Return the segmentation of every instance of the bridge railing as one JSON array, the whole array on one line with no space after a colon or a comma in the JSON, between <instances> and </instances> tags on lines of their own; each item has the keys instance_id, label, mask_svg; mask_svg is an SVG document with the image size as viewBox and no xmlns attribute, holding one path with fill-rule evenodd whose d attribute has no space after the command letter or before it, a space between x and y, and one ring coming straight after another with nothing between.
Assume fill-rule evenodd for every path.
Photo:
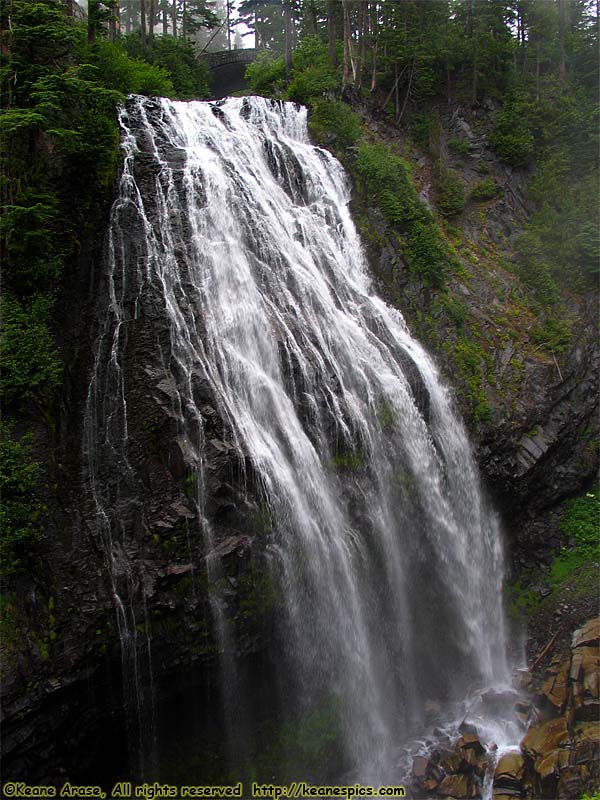
<instances>
[{"instance_id":1,"label":"bridge railing","mask_svg":"<svg viewBox=\"0 0 600 800\"><path fill-rule=\"evenodd\" d=\"M226 50L215 52L206 52L199 55L199 58L207 63L210 69L215 69L228 64L241 63L250 63L256 59L261 50L253 48L244 48L246 49Z\"/></svg>"}]
</instances>

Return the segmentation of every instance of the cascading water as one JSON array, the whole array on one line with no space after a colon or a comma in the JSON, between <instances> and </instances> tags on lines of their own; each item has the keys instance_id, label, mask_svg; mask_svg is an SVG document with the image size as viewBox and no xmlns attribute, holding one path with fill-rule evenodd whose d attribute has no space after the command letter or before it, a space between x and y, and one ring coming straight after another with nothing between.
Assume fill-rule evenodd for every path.
<instances>
[{"instance_id":1,"label":"cascading water","mask_svg":"<svg viewBox=\"0 0 600 800\"><path fill-rule=\"evenodd\" d=\"M274 520L268 547L280 598L281 686L295 706L308 708L325 698L334 699L345 772L367 782L394 778L398 746L423 728L426 704L437 703L449 708L475 688L507 681L501 601L502 553L496 517L484 505L468 440L430 358L411 335L400 313L375 296L362 247L348 209L349 187L342 167L329 153L308 143L305 108L258 98L229 99L218 104L133 98L121 113L125 164L111 222L107 279L108 301L86 412L87 452L100 532L124 627L124 649L133 630L118 589L128 568L126 534L118 531L120 485L136 485L128 460L126 347L128 326L161 308L160 373L153 376L176 387L172 410L182 448L197 477L196 504L208 551L213 536L203 503L205 450L203 410L197 400L197 382L209 383L242 464L249 462ZM231 634L221 605L214 603L214 626L233 679ZM119 477L107 490L95 476L99 450Z\"/></svg>"}]
</instances>

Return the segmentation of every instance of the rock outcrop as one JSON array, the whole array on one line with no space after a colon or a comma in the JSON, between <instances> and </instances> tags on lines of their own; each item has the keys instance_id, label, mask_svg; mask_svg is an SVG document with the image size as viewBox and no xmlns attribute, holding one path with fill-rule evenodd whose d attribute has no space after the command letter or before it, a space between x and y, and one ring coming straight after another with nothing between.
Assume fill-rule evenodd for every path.
<instances>
[{"instance_id":1,"label":"rock outcrop","mask_svg":"<svg viewBox=\"0 0 600 800\"><path fill-rule=\"evenodd\" d=\"M597 442L600 431L598 380L600 353L596 331L597 299L565 290L562 299L565 319L572 333L563 352L554 351L541 335L545 319L529 289L519 278L514 268L516 241L528 220L525 173L502 164L491 147L485 132L490 125L490 114L483 109L474 118L463 109L441 114L439 133L447 164L458 174L468 196L484 171L496 184L498 195L484 202L468 200L464 212L454 220L447 236L461 264L442 291L431 287L408 267L398 235L357 183L354 200L356 215L363 232L371 266L383 296L401 309L411 328L433 352L453 389L471 432L486 485L515 533L514 541L522 537L524 525L562 499L580 492L598 468ZM429 206L435 209L434 168L432 157L413 155L414 178ZM407 142L404 133L379 119L370 126L385 140L402 148ZM467 155L453 153L447 142L463 139L470 145ZM352 153L344 158L352 171ZM532 544L544 546L542 535Z\"/></svg>"},{"instance_id":2,"label":"rock outcrop","mask_svg":"<svg viewBox=\"0 0 600 800\"><path fill-rule=\"evenodd\" d=\"M600 785L600 618L593 618L573 634L571 647L552 656L546 669L517 673L515 683L522 692L489 692L482 697L482 705L491 710L501 707L527 730L517 750L497 754L495 743L484 741L472 726L450 745L441 743L427 755L420 755L413 758L410 790L414 798L455 798L459 800L482 797L484 784L491 785L493 800L578 800L586 793L592 794Z\"/></svg>"}]
</instances>

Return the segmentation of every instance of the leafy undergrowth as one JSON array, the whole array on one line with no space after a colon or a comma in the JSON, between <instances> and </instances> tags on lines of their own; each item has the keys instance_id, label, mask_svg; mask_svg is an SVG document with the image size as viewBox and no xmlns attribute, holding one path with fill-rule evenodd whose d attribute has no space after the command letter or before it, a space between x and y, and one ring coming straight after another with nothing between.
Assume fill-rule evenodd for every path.
<instances>
[{"instance_id":1,"label":"leafy undergrowth","mask_svg":"<svg viewBox=\"0 0 600 800\"><path fill-rule=\"evenodd\" d=\"M578 606L585 607L592 601L592 605L596 604L600 562L600 488L568 502L558 527L567 539L567 543L546 568L539 567L507 588L507 611L512 621L521 622L528 618L543 619L550 615L557 615L562 610L577 611Z\"/></svg>"}]
</instances>

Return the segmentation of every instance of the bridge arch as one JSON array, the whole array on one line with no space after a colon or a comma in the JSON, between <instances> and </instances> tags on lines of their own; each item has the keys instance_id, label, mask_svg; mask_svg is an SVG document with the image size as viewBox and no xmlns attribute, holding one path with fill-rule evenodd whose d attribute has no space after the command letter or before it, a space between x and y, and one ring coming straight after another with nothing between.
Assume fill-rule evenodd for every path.
<instances>
[{"instance_id":1,"label":"bridge arch","mask_svg":"<svg viewBox=\"0 0 600 800\"><path fill-rule=\"evenodd\" d=\"M253 48L226 50L201 54L200 59L206 63L211 73L213 98L218 99L248 88L248 84L244 76L247 65L256 59L262 50Z\"/></svg>"}]
</instances>

